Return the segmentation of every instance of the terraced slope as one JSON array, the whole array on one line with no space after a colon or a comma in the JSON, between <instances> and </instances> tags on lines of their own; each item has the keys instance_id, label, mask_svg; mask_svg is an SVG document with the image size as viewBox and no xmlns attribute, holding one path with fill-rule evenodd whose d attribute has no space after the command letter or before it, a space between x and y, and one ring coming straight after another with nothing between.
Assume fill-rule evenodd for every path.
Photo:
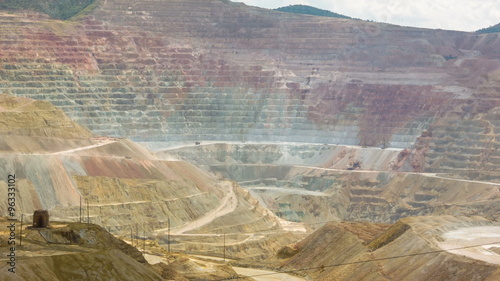
<instances>
[{"instance_id":1,"label":"terraced slope","mask_svg":"<svg viewBox=\"0 0 500 281\"><path fill-rule=\"evenodd\" d=\"M493 78L498 67L500 41L495 34L479 34L409 28L351 20L308 17L260 9L225 1L177 0L135 2L111 0L96 2L97 7L90 16L69 22L54 21L34 14L2 14L0 88L14 95L48 100L60 107L76 121L103 135L125 136L144 141L212 140L265 141L296 141L404 148L413 145L421 133L443 117L458 122L466 118L476 118L498 107L498 81ZM466 112L462 111L472 100L479 104ZM472 131L479 139L481 133Z\"/></svg>"},{"instance_id":2,"label":"terraced slope","mask_svg":"<svg viewBox=\"0 0 500 281\"><path fill-rule=\"evenodd\" d=\"M221 177L229 178L236 181L246 189L266 207L277 215L286 220L312 223L312 227L319 227L325 221L348 220L392 223L407 216L452 214L457 215L479 215L495 220L500 219L500 191L499 174L494 170L485 171L480 168L472 169L442 169L437 173L422 172L422 151L418 149L368 148L338 145L285 143L217 143L203 142L198 145L194 144L157 151L156 155L164 159L175 159L189 161L200 167ZM429 137L421 137L420 141L429 140ZM450 143L446 147L453 147L454 143Z\"/></svg>"},{"instance_id":3,"label":"terraced slope","mask_svg":"<svg viewBox=\"0 0 500 281\"><path fill-rule=\"evenodd\" d=\"M16 253L15 273L9 272L6 266L0 272L0 279L5 280L112 280L120 279L163 280L146 261L139 250L116 238L97 225L73 223L52 223L52 228L36 229L24 229L22 245L19 245L19 232L16 233ZM1 229L0 234L0 245L1 261L9 264L7 255L11 253L10 246L6 243L10 236L10 231L6 231L12 222L3 217L0 220ZM15 224L20 227L19 221Z\"/></svg>"},{"instance_id":4,"label":"terraced slope","mask_svg":"<svg viewBox=\"0 0 500 281\"><path fill-rule=\"evenodd\" d=\"M280 224L278 219L262 207L236 184L228 181L219 180L186 162L159 160L146 149L129 140L95 136L69 119L59 110L45 101L38 101L2 95L0 101L4 123L0 135L0 174L5 175L5 180L0 181L0 197L7 198L7 175L15 175L16 197L16 219L23 214L29 219L35 209L48 209L53 220L93 222L118 235L140 234L152 238L163 239L170 227L173 233L181 232L175 238L178 245L185 247L184 238L196 236L189 232L199 232L202 228L204 234L213 235L210 241L222 239L220 232L251 234L275 231L282 233L286 232ZM260 245L247 246L254 251L248 255L260 255L289 241L293 236L281 236L282 242L272 241L268 251ZM7 214L8 200L0 200L0 213ZM256 240L263 244L271 237L264 233ZM245 245L245 236L235 240L238 244ZM205 241L198 241L197 245L203 246ZM194 223L190 229L179 231Z\"/></svg>"},{"instance_id":5,"label":"terraced slope","mask_svg":"<svg viewBox=\"0 0 500 281\"><path fill-rule=\"evenodd\" d=\"M367 171L352 171L324 168L253 164L255 165L223 165L210 167L213 171L230 178L237 180L267 207L277 215L289 220L311 223L333 220L356 220L392 223L407 216L448 214L479 215L498 220L500 194L498 190L499 184L452 178L445 175Z\"/></svg>"},{"instance_id":6,"label":"terraced slope","mask_svg":"<svg viewBox=\"0 0 500 281\"><path fill-rule=\"evenodd\" d=\"M499 246L498 235L500 227L497 223L478 217L433 216L435 217L417 217L404 219L389 227L365 223L334 223L326 225L302 241L282 250L275 262L282 265L285 269L295 269L311 268L302 272L318 280L424 280L428 279L439 280L496 280L500 275L500 255L496 252ZM446 241L458 231L469 231L470 235L453 240L455 244L448 244L444 249L441 241ZM478 237L482 237L471 243L471 237L475 231ZM449 249L471 247L465 249L466 253ZM481 257L490 257L489 262L477 260ZM497 243L488 246L493 241Z\"/></svg>"},{"instance_id":7,"label":"terraced slope","mask_svg":"<svg viewBox=\"0 0 500 281\"><path fill-rule=\"evenodd\" d=\"M440 172L459 179L454 186L476 189L476 181L499 182L498 106L500 42L497 34L481 34L409 28L341 19L307 17L260 9L223 1L181 0L136 2L109 0L99 2L91 15L70 21L51 20L41 14L17 13L0 15L0 87L3 93L52 101L78 122L97 134L129 137L147 142L158 148L166 146L165 142L212 140L246 142L307 142L372 147L370 151L350 152L342 155L341 148L318 154L308 148L295 159L264 154L260 156L241 150L241 163L304 164L343 170L354 160L363 158L362 169L433 173ZM364 218L374 210L398 210L393 218L384 214L381 221L391 221L408 214L423 214L440 186L430 188L425 182L439 180L423 174L414 190L405 178L415 176L410 174L390 180L391 189L410 196L395 200L392 193L388 198L378 196L384 186L370 182L349 194L345 188L334 205L321 195L310 208L309 216L322 217L314 210L325 210L329 218L343 217L350 208L368 211L354 212L351 218ZM158 180L163 172L169 174L176 164L170 163L159 172L136 163L136 156L130 155L123 153L105 159L87 156L85 150L72 151L87 162L71 169L96 177L115 177L114 170L101 168L119 166L120 177L133 176L145 180ZM303 178L283 168L279 178L266 176L266 167L221 167L214 171L238 180L263 175L261 179L284 183ZM465 214L478 213L490 217L495 215L496 186L479 182L481 193L472 204L489 200L488 204L466 210ZM320 178L325 170L313 168L302 187L314 183L309 191L337 190L333 180ZM273 211L301 217L285 207L281 211L278 200ZM100 153L108 145L95 147L97 140L86 144ZM211 155L227 161L224 149ZM399 179L409 184L408 190L400 190ZM445 209L448 202L438 200L432 210L438 205ZM450 198L462 208L464 198ZM121 181L112 184L124 189L129 183ZM15 139L9 139L5 147L18 145ZM72 143L66 150L80 148ZM448 181L444 184L447 188L456 182ZM72 195L72 202L77 203L78 197ZM49 156L38 161L52 161ZM96 185L104 182L96 178Z\"/></svg>"}]
</instances>

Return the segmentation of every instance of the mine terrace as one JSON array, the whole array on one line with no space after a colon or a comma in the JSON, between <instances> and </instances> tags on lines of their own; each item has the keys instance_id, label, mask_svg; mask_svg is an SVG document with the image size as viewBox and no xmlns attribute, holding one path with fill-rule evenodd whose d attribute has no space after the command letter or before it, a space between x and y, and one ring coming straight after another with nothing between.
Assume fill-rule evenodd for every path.
<instances>
[{"instance_id":1,"label":"mine terrace","mask_svg":"<svg viewBox=\"0 0 500 281\"><path fill-rule=\"evenodd\" d=\"M63 1L82 8L66 18L55 18L56 6L44 0L49 8L0 9L0 235L0 280L226 280L270 276L287 280L500 280L500 105L500 34L414 28L359 20L286 13L223 0L126 0ZM38 228L31 224L35 210L48 210L51 222ZM15 198L15 212L10 215L8 198ZM15 175L15 189L12 194L8 175Z\"/></svg>"}]
</instances>

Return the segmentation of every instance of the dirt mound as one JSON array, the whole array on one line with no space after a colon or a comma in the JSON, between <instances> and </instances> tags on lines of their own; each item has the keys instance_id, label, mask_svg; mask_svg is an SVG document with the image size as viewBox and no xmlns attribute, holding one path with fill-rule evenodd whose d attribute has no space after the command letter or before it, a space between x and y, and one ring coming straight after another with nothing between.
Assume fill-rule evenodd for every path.
<instances>
[{"instance_id":1,"label":"dirt mound","mask_svg":"<svg viewBox=\"0 0 500 281\"><path fill-rule=\"evenodd\" d=\"M495 34L481 34L405 27L355 20L316 17L285 13L217 0L136 1L137 5L129 5L121 0L96 1L93 10L73 21L51 20L39 14L25 12L1 14L0 43L2 65L0 69L2 89L14 95L49 100L60 107L76 121L103 135L123 136L146 141L185 141L194 142L202 140L245 141L289 141L404 148L411 146L428 129L437 135L436 149L444 149L438 141L447 134L440 121L455 122L467 136L465 143L470 145L482 138L491 145L491 138L486 138L477 125L497 128L495 116L485 116L500 105L496 96L500 41ZM452 169L461 162L452 159L451 163L443 163L443 168ZM444 155L433 155L428 164L435 164ZM473 126L461 121L477 121L484 120ZM458 144L457 148L465 149L468 145ZM488 148L486 143L477 148Z\"/></svg>"},{"instance_id":2,"label":"dirt mound","mask_svg":"<svg viewBox=\"0 0 500 281\"><path fill-rule=\"evenodd\" d=\"M278 259L277 262L286 269L292 269L313 268L302 272L313 277L317 280L364 280L379 280L384 276L378 268L376 264L366 264L365 266L356 268L350 263L371 258L371 254L364 242L358 235L367 238L375 236L383 231L388 226L368 223L350 223L346 225L343 223L329 223L316 231L305 239L299 242L292 247L298 250L293 256L285 259ZM340 267L328 267L337 264L346 264L346 266ZM369 228L373 225L373 229Z\"/></svg>"},{"instance_id":3,"label":"dirt mound","mask_svg":"<svg viewBox=\"0 0 500 281\"><path fill-rule=\"evenodd\" d=\"M176 238L177 250L184 250L215 253L222 253L222 243L214 246L207 240L190 243L189 238L197 233L202 236L208 233L219 240L222 232L232 235L234 245L228 250L228 254L248 256L267 256L274 250L294 240L293 236L281 236L279 242L274 241L273 231L282 229L276 217L263 208L235 183L220 180L186 162L180 161L161 161L145 148L130 140L107 137L90 136L88 131L77 138L66 138L65 129L71 135L74 127L61 126L60 134L30 135L5 135L0 141L0 171L15 176L15 184L18 191L16 211L28 218L36 209L49 209L52 218L67 221L89 221L100 225L116 235L126 236L132 234L164 240L169 228L180 232ZM38 110L47 109L60 112L53 106L45 102L3 96L2 114L13 119L18 112L32 113L34 122L17 122L27 132L32 132L38 121L48 119ZM54 232L40 231L40 239L60 243L86 243L85 237L78 231L61 228ZM0 182L0 193L7 198L7 183ZM8 207L5 200L0 206L0 210L7 211ZM182 229L189 229L193 234L183 235ZM252 237L256 231L269 233ZM51 132L51 126L44 132Z\"/></svg>"},{"instance_id":4,"label":"dirt mound","mask_svg":"<svg viewBox=\"0 0 500 281\"><path fill-rule=\"evenodd\" d=\"M51 223L49 228L27 228L24 224L22 246L17 232L15 240L8 240L11 234L5 231L0 232L1 242L0 247L1 259L4 263L8 259L7 254L15 252L15 273L10 272L4 267L0 272L0 279L5 280L145 280L164 280L153 271L140 252L135 248L116 238L97 225L72 223ZM14 222L3 219L0 224L4 230ZM17 244L8 244L7 241L15 241ZM20 228L20 222L16 221L16 226Z\"/></svg>"},{"instance_id":5,"label":"dirt mound","mask_svg":"<svg viewBox=\"0 0 500 281\"><path fill-rule=\"evenodd\" d=\"M29 229L26 233L26 239L33 242L53 244L72 245L78 245L82 247L97 249L117 249L141 263L147 263L141 252L134 247L131 246L122 240L116 238L100 226L93 224L76 223L60 224L54 223L54 227L39 229Z\"/></svg>"},{"instance_id":6,"label":"dirt mound","mask_svg":"<svg viewBox=\"0 0 500 281\"><path fill-rule=\"evenodd\" d=\"M13 135L29 137L52 137L66 139L87 139L91 137L92 133L69 119L62 110L55 108L51 103L43 101L37 101L25 98L14 97L3 94L0 97L0 135Z\"/></svg>"},{"instance_id":7,"label":"dirt mound","mask_svg":"<svg viewBox=\"0 0 500 281\"><path fill-rule=\"evenodd\" d=\"M463 232L464 227L477 230L476 226L491 227L499 224L479 217L428 216L430 217L414 217L403 219L392 226L363 223L348 224L349 227L342 226L342 223L329 223L299 243L280 252L285 252L289 255L281 255L274 261L287 269L298 269L311 276L316 280L474 280L496 280L500 273L499 265L464 257L462 253L456 253L449 248L445 250L439 249L437 240L443 241L443 237L450 236L450 230L457 229ZM485 240L485 236L479 235L475 242L490 245L493 238ZM365 234L369 233L365 240L359 239L359 234ZM489 251L486 255L495 255L494 251ZM456 249L461 247L454 239Z\"/></svg>"}]
</instances>

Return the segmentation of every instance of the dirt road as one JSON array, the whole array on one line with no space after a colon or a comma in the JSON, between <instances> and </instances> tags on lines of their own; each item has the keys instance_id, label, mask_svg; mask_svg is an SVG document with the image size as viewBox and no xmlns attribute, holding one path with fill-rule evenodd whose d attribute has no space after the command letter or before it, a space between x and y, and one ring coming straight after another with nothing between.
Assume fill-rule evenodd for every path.
<instances>
[{"instance_id":1,"label":"dirt road","mask_svg":"<svg viewBox=\"0 0 500 281\"><path fill-rule=\"evenodd\" d=\"M73 152L85 150L92 149L98 147L107 145L116 142L116 140L106 140L94 145L86 146L73 149L62 151L57 152L53 153L52 154L56 155L74 153Z\"/></svg>"},{"instance_id":2,"label":"dirt road","mask_svg":"<svg viewBox=\"0 0 500 281\"><path fill-rule=\"evenodd\" d=\"M288 274L284 273L280 273L272 271L258 269L248 268L237 267L233 267L234 270L239 274L250 277L257 281L305 281L306 279L298 277Z\"/></svg>"},{"instance_id":3,"label":"dirt road","mask_svg":"<svg viewBox=\"0 0 500 281\"><path fill-rule=\"evenodd\" d=\"M178 235L195 229L207 224L211 222L215 219L219 217L223 216L232 212L236 209L238 202L237 197L233 189L232 183L227 181L221 182L221 187L225 189L227 193L223 199L221 205L217 208L209 212L204 216L197 219L191 222L179 229L172 232L173 235Z\"/></svg>"},{"instance_id":4,"label":"dirt road","mask_svg":"<svg viewBox=\"0 0 500 281\"><path fill-rule=\"evenodd\" d=\"M500 226L479 226L475 227L466 227L446 232L440 237L445 240L437 243L439 247L449 252L454 254L467 256L467 257L491 263L500 265ZM483 246L473 247L456 250L448 250L464 247L474 246L476 245L485 245Z\"/></svg>"}]
</instances>

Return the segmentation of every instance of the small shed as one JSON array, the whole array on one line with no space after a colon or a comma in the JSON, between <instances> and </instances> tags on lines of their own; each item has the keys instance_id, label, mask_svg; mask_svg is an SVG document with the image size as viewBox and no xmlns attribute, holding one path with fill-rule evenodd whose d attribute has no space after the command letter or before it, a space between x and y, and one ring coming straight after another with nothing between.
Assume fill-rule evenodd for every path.
<instances>
[{"instance_id":1,"label":"small shed","mask_svg":"<svg viewBox=\"0 0 500 281\"><path fill-rule=\"evenodd\" d=\"M47 210L36 210L34 211L33 220L33 227L42 228L48 227L49 223L49 214Z\"/></svg>"}]
</instances>

